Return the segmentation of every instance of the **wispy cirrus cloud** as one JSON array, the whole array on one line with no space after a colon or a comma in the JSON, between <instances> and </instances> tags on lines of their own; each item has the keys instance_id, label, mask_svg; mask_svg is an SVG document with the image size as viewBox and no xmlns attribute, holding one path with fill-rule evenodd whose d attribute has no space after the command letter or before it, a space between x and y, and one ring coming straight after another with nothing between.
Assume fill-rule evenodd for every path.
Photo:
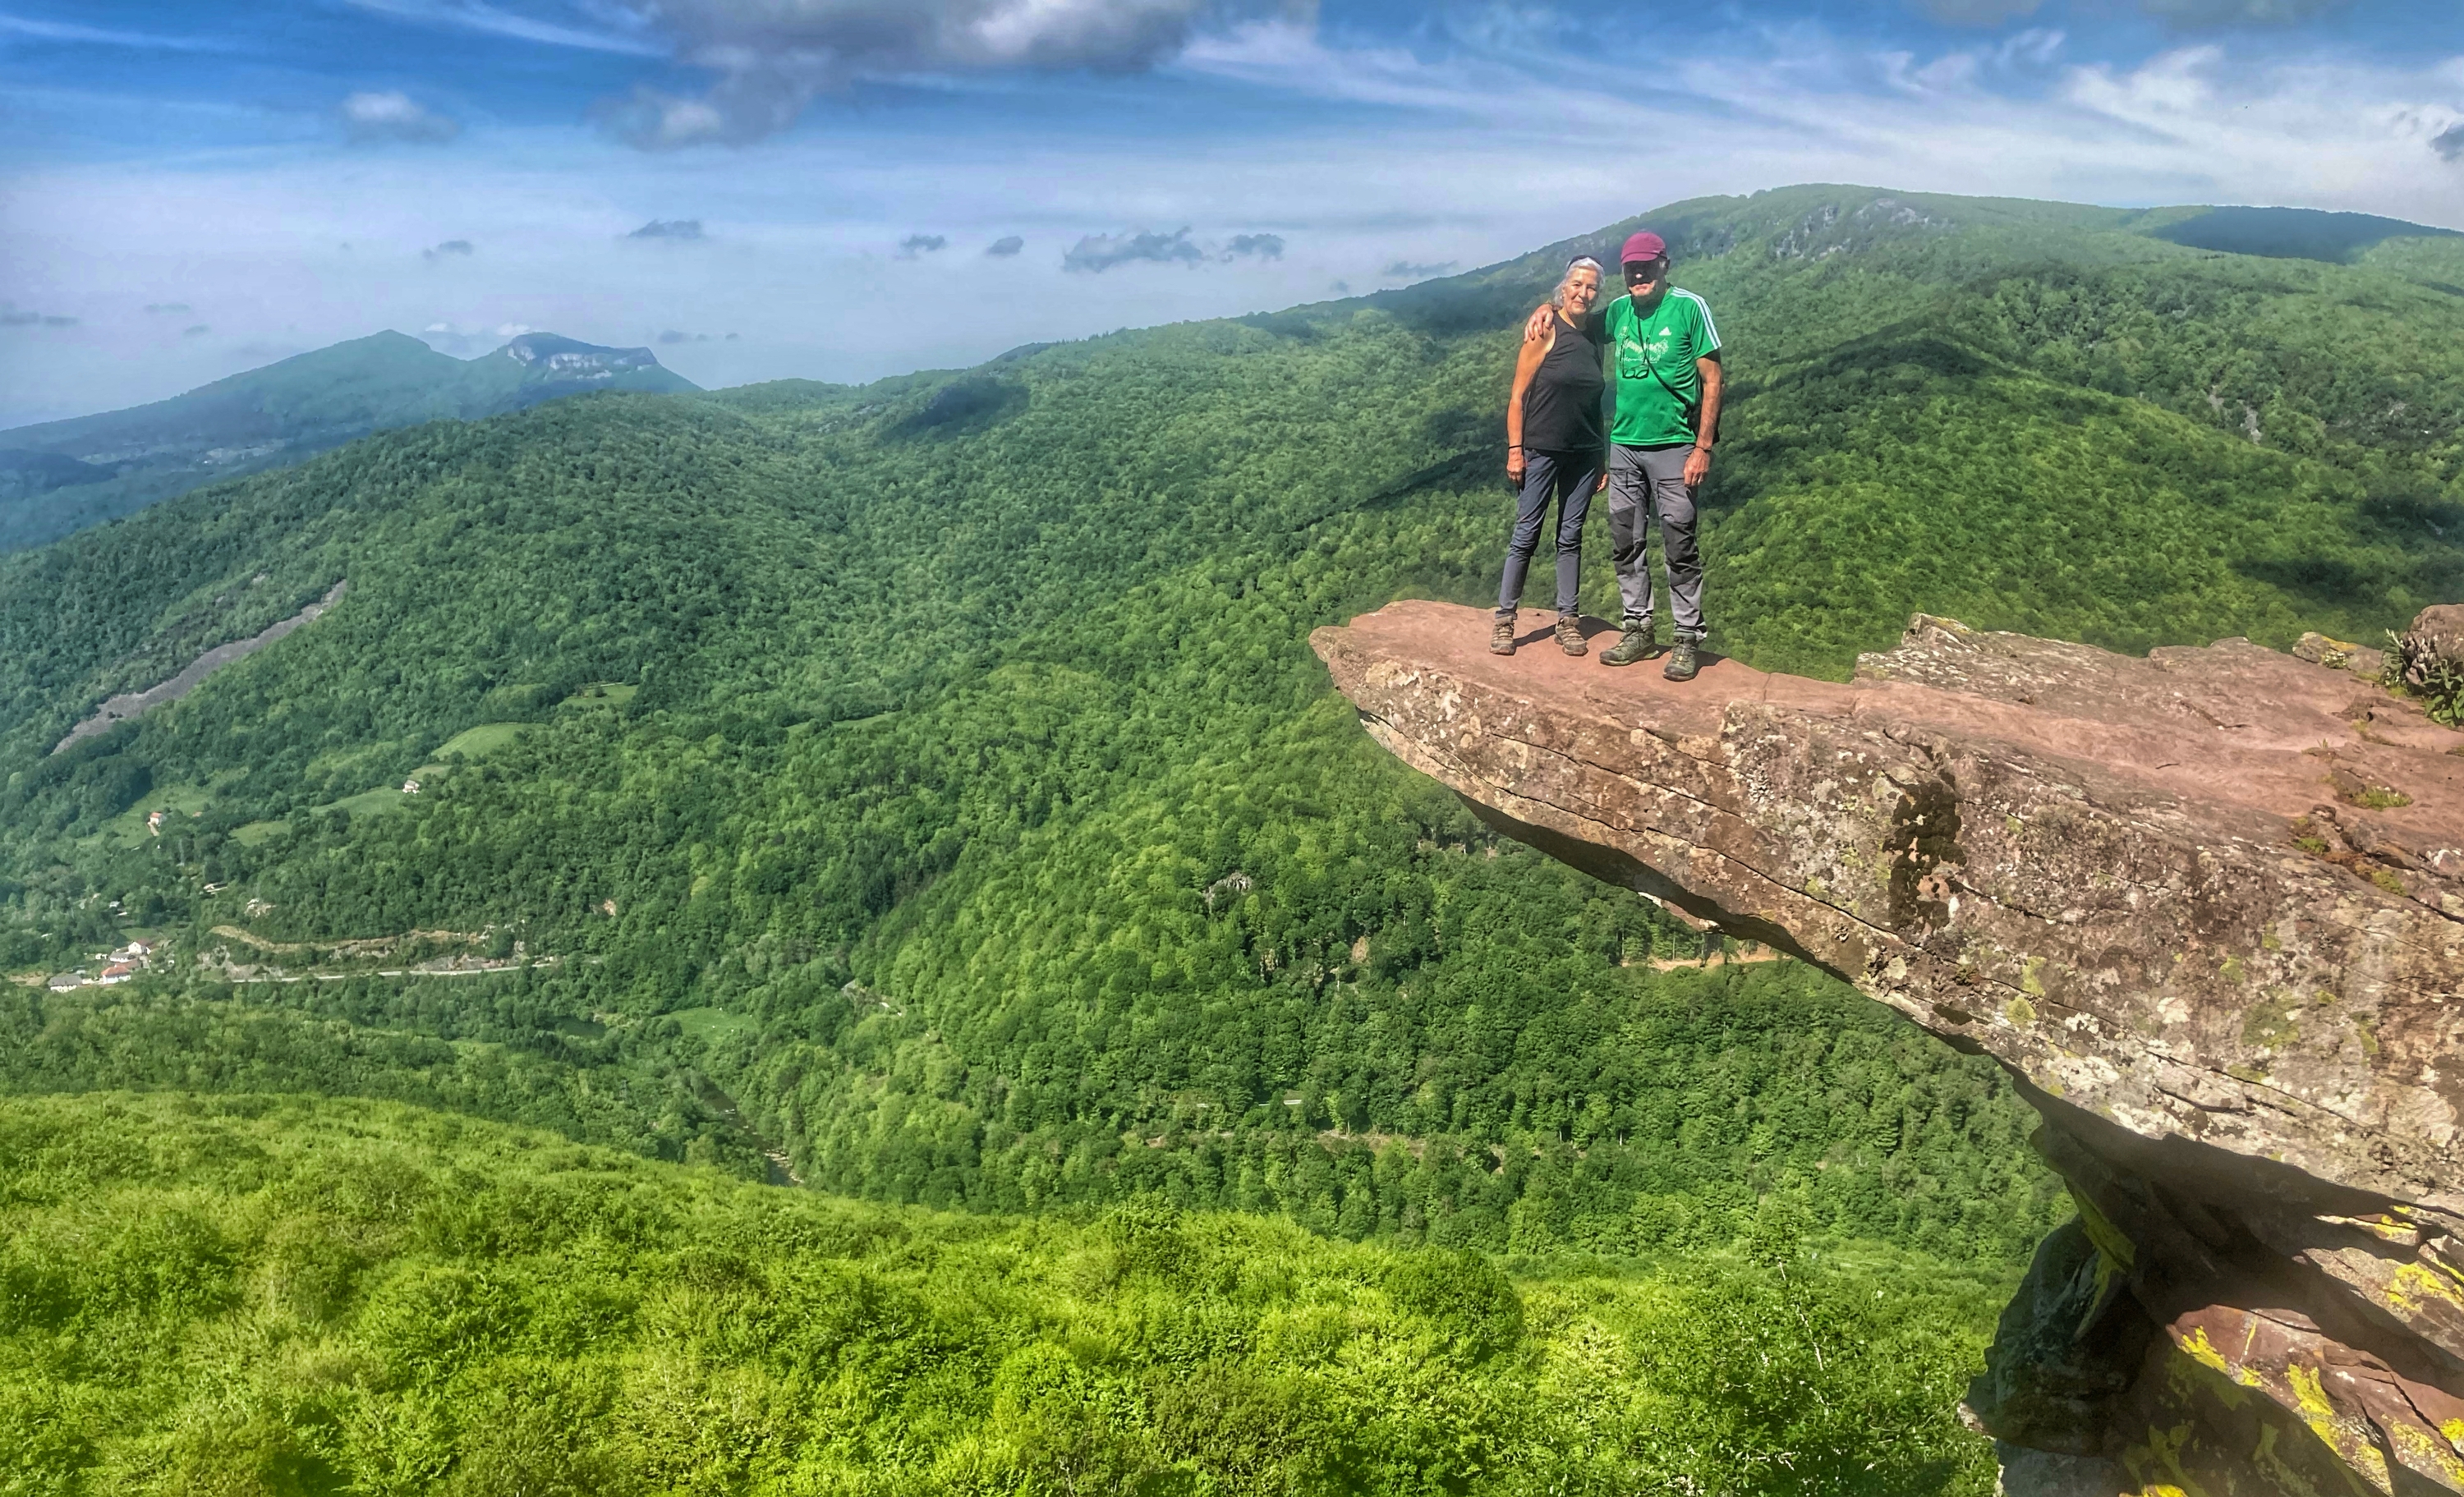
<instances>
[{"instance_id":1,"label":"wispy cirrus cloud","mask_svg":"<svg viewBox=\"0 0 2464 1497\"><path fill-rule=\"evenodd\" d=\"M591 7L593 17L605 24L556 20L474 0L343 0L355 9L422 25L469 32L552 46L643 57L667 56L671 49L660 39L645 34L639 14L622 6Z\"/></svg>"},{"instance_id":2,"label":"wispy cirrus cloud","mask_svg":"<svg viewBox=\"0 0 2464 1497\"><path fill-rule=\"evenodd\" d=\"M232 44L220 38L140 32L0 13L0 36L11 35L48 42L156 51L212 53L233 50Z\"/></svg>"}]
</instances>

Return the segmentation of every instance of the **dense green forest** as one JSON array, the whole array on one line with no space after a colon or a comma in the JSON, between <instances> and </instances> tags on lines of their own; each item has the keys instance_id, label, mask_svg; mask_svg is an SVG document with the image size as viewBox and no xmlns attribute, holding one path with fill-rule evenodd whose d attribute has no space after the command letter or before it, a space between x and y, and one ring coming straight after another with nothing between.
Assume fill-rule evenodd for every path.
<instances>
[{"instance_id":1,"label":"dense green forest","mask_svg":"<svg viewBox=\"0 0 2464 1497\"><path fill-rule=\"evenodd\" d=\"M204 491L0 564L0 958L35 979L142 930L171 936L178 965L127 988L16 997L11 1087L303 1085L473 1110L752 1173L769 1149L813 1184L895 1200L1012 1210L1154 1188L1199 1206L1265 1205L1338 1232L1486 1244L1725 1231L1755 1198L1788 1193L1833 1231L2009 1260L2062 1209L2020 1150L2026 1114L1978 1064L1943 1053L1796 969L1659 972L1697 941L1638 902L1498 842L1359 735L1304 647L1308 628L1402 594L1482 597L1505 524L1496 416L1518 311L1624 224L1488 271L1371 298L1023 350L972 372L687 397L605 396L377 436L297 468ZM2240 633L2282 644L2304 627L2362 638L2454 590L2464 240L2403 234L2342 247L2344 262L2201 249L2197 209L2145 213L1807 187L1651 213L1723 321L1736 395L1707 497L1715 643L1758 664L1838 674L1919 608L2127 648ZM540 958L502 978L276 983L190 964L231 932L275 943L453 932ZM92 704L288 614L348 578L333 613L136 724L50 751ZM2264 214L2232 242L2266 253Z\"/></svg>"},{"instance_id":2,"label":"dense green forest","mask_svg":"<svg viewBox=\"0 0 2464 1497\"><path fill-rule=\"evenodd\" d=\"M1859 1240L2006 1272L2067 1209L2022 1142L2033 1120L1996 1075L1797 965L1669 968L1701 943L1642 902L1500 840L1363 737L1304 644L1309 629L1405 594L1483 601L1507 525L1499 417L1517 324L1571 253L1612 247L1630 223L1409 292L1018 351L980 368L845 387L787 383L711 395L610 395L387 433L0 561L0 1090L341 1093L533 1124L574 1139L878 1200L999 1214L1142 1209L1276 1215L1367 1253L1479 1250L1727 1260L1776 1211L1826 1244ZM2189 209L2137 212L1807 187L1650 213L1721 321L1734 395L1705 500L1714 647L1764 666L1839 676L1919 610L2133 649L2239 633L2282 646L2307 627L2362 640L2460 590L2464 240L2401 232L2345 243ZM52 751L97 704L291 614L348 580L332 612L142 719ZM153 971L109 989L42 986L135 934L167 943ZM1610 605L1605 546L1595 546L1586 596ZM498 970L435 970L458 952Z\"/></svg>"},{"instance_id":3,"label":"dense green forest","mask_svg":"<svg viewBox=\"0 0 2464 1497\"><path fill-rule=\"evenodd\" d=\"M1764 1210L1738 1251L1636 1262L1490 1260L1458 1251L1348 1245L1252 1216L1184 1212L1148 1198L1101 1212L1023 1221L833 1201L429 1112L247 1095L199 1100L108 1095L0 1101L0 1490L15 1493L1991 1493L1991 1442L1963 1431L1951 1411L2002 1285L1906 1255L1820 1252L1786 1210Z\"/></svg>"}]
</instances>

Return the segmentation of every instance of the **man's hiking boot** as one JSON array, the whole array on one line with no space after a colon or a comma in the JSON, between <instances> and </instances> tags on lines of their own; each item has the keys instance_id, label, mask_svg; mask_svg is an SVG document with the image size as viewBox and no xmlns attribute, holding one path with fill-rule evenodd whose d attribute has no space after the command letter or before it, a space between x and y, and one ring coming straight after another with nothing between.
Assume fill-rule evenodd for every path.
<instances>
[{"instance_id":1,"label":"man's hiking boot","mask_svg":"<svg viewBox=\"0 0 2464 1497\"><path fill-rule=\"evenodd\" d=\"M1648 624L1637 624L1628 622L1618 643L1602 653L1601 664L1619 668L1644 660L1657 653L1654 627Z\"/></svg>"},{"instance_id":2,"label":"man's hiking boot","mask_svg":"<svg viewBox=\"0 0 2464 1497\"><path fill-rule=\"evenodd\" d=\"M1578 615L1560 613L1554 627L1555 638L1561 649L1568 656L1582 656L1588 652L1588 647L1580 628Z\"/></svg>"},{"instance_id":3,"label":"man's hiking boot","mask_svg":"<svg viewBox=\"0 0 2464 1497\"><path fill-rule=\"evenodd\" d=\"M1516 648L1516 621L1510 617L1499 617L1494 621L1489 645L1489 652L1500 655L1513 655Z\"/></svg>"},{"instance_id":4,"label":"man's hiking boot","mask_svg":"<svg viewBox=\"0 0 2464 1497\"><path fill-rule=\"evenodd\" d=\"M1686 681L1695 677L1699 670L1697 644L1691 639L1681 636L1674 643L1663 670L1663 676L1670 681Z\"/></svg>"}]
</instances>

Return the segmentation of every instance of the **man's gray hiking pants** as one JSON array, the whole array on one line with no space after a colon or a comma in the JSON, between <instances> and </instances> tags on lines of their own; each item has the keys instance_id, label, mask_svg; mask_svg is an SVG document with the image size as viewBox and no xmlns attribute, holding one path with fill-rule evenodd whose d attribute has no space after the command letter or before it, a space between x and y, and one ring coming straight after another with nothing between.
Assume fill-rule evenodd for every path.
<instances>
[{"instance_id":1,"label":"man's gray hiking pants","mask_svg":"<svg viewBox=\"0 0 2464 1497\"><path fill-rule=\"evenodd\" d=\"M1683 483L1683 471L1692 444L1637 448L1620 444L1611 448L1608 522L1625 627L1650 627L1655 615L1655 592L1648 551L1649 521L1656 516L1661 533L1674 630L1678 636L1700 642L1706 635L1702 605L1703 568L1696 539L1696 512L1693 491Z\"/></svg>"}]
</instances>

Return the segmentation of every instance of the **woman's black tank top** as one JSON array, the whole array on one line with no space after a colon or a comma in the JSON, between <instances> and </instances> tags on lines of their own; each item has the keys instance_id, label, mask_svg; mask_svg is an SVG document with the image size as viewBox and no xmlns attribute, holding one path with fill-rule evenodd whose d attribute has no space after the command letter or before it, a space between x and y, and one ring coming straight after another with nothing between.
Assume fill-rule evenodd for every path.
<instances>
[{"instance_id":1,"label":"woman's black tank top","mask_svg":"<svg viewBox=\"0 0 2464 1497\"><path fill-rule=\"evenodd\" d=\"M1604 320L1595 314L1571 326L1559 313L1555 339L1525 392L1523 440L1526 448L1545 451L1595 454L1606 451L1602 410L1605 381L1602 369Z\"/></svg>"}]
</instances>

